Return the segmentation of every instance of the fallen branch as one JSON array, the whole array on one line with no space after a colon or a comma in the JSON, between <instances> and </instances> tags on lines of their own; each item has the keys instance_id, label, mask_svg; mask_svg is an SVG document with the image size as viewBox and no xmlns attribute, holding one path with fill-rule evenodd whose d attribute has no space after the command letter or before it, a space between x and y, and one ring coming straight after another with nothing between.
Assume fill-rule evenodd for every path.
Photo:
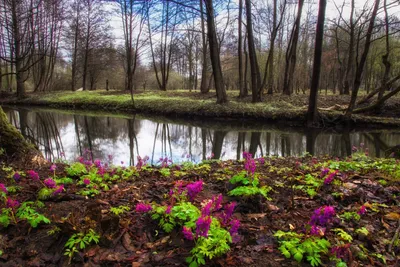
<instances>
[{"instance_id":1,"label":"fallen branch","mask_svg":"<svg viewBox=\"0 0 400 267\"><path fill-rule=\"evenodd\" d=\"M371 98L382 90L383 86L385 86L387 88L391 87L396 81L400 79L400 75L397 76L393 78L393 79L389 81L384 85L382 85L370 93L368 95L358 102L357 101L357 105L360 105L365 103Z\"/></svg>"},{"instance_id":2,"label":"fallen branch","mask_svg":"<svg viewBox=\"0 0 400 267\"><path fill-rule=\"evenodd\" d=\"M379 107L388 99L399 92L400 92L400 86L397 87L397 88L384 96L379 100L372 105L365 107L353 110L353 114L367 112L367 111L371 111Z\"/></svg>"}]
</instances>

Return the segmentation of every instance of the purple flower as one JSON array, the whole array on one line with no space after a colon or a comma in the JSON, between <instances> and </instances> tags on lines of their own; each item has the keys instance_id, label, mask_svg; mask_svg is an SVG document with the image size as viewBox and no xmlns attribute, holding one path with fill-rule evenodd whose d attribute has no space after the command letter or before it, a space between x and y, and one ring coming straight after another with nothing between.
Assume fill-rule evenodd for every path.
<instances>
[{"instance_id":1,"label":"purple flower","mask_svg":"<svg viewBox=\"0 0 400 267\"><path fill-rule=\"evenodd\" d=\"M149 158L150 157L146 156L143 158L142 158L139 156L137 156L137 160L138 160L136 167L139 170L141 170L142 167L146 165Z\"/></svg>"},{"instance_id":2,"label":"purple flower","mask_svg":"<svg viewBox=\"0 0 400 267\"><path fill-rule=\"evenodd\" d=\"M58 167L54 164L53 163L50 167L50 171L54 172L57 168Z\"/></svg>"},{"instance_id":3,"label":"purple flower","mask_svg":"<svg viewBox=\"0 0 400 267\"><path fill-rule=\"evenodd\" d=\"M358 150L356 146L352 146L352 151L355 152Z\"/></svg>"},{"instance_id":4,"label":"purple flower","mask_svg":"<svg viewBox=\"0 0 400 267\"><path fill-rule=\"evenodd\" d=\"M328 168L323 168L321 171L320 177L324 177L325 176L329 173L330 169Z\"/></svg>"},{"instance_id":5,"label":"purple flower","mask_svg":"<svg viewBox=\"0 0 400 267\"><path fill-rule=\"evenodd\" d=\"M203 181L201 180L196 182L188 184L186 187L187 192L187 196L188 196L190 201L193 201L197 194L201 192L203 188Z\"/></svg>"},{"instance_id":6,"label":"purple flower","mask_svg":"<svg viewBox=\"0 0 400 267\"><path fill-rule=\"evenodd\" d=\"M232 236L233 236L238 233L238 232L240 225L240 221L236 219L232 220L231 219L230 225L231 227L229 231L231 235Z\"/></svg>"},{"instance_id":7,"label":"purple flower","mask_svg":"<svg viewBox=\"0 0 400 267\"><path fill-rule=\"evenodd\" d=\"M97 168L101 167L101 161L98 159L97 158L94 162L94 163Z\"/></svg>"},{"instance_id":8,"label":"purple flower","mask_svg":"<svg viewBox=\"0 0 400 267\"><path fill-rule=\"evenodd\" d=\"M48 178L44 180L44 184L49 188L54 188L56 187L56 183L52 178Z\"/></svg>"},{"instance_id":9,"label":"purple flower","mask_svg":"<svg viewBox=\"0 0 400 267\"><path fill-rule=\"evenodd\" d=\"M39 176L38 173L32 170L29 170L27 173L30 178L35 181L38 181L39 180Z\"/></svg>"},{"instance_id":10,"label":"purple flower","mask_svg":"<svg viewBox=\"0 0 400 267\"><path fill-rule=\"evenodd\" d=\"M214 195L213 200L214 208L213 206L214 211L217 211L221 209L222 208L222 204L221 204L223 200L223 198L222 194L219 194L219 195L215 197Z\"/></svg>"},{"instance_id":11,"label":"purple flower","mask_svg":"<svg viewBox=\"0 0 400 267\"><path fill-rule=\"evenodd\" d=\"M13 178L17 183L19 181L21 177L19 173L17 172L15 172L13 176Z\"/></svg>"},{"instance_id":12,"label":"purple flower","mask_svg":"<svg viewBox=\"0 0 400 267\"><path fill-rule=\"evenodd\" d=\"M320 226L312 225L311 224L310 233L311 235L318 236L323 236L325 233L325 228L321 228Z\"/></svg>"},{"instance_id":13,"label":"purple flower","mask_svg":"<svg viewBox=\"0 0 400 267\"><path fill-rule=\"evenodd\" d=\"M202 216L208 216L210 215L213 203L212 199L211 201L210 201L202 208L201 212Z\"/></svg>"},{"instance_id":14,"label":"purple flower","mask_svg":"<svg viewBox=\"0 0 400 267\"><path fill-rule=\"evenodd\" d=\"M7 208L15 208L19 206L20 205L19 201L15 200L10 199L12 198L7 198L6 204Z\"/></svg>"},{"instance_id":15,"label":"purple flower","mask_svg":"<svg viewBox=\"0 0 400 267\"><path fill-rule=\"evenodd\" d=\"M8 191L5 185L1 183L0 184L0 193L1 191L7 194L8 192Z\"/></svg>"},{"instance_id":16,"label":"purple flower","mask_svg":"<svg viewBox=\"0 0 400 267\"><path fill-rule=\"evenodd\" d=\"M265 158L261 158L263 157L259 158L258 157L258 161L260 165L264 165L265 163Z\"/></svg>"},{"instance_id":17,"label":"purple flower","mask_svg":"<svg viewBox=\"0 0 400 267\"><path fill-rule=\"evenodd\" d=\"M366 212L366 207L363 205L362 205L357 213L357 214L362 215L364 215Z\"/></svg>"},{"instance_id":18,"label":"purple flower","mask_svg":"<svg viewBox=\"0 0 400 267\"><path fill-rule=\"evenodd\" d=\"M337 173L337 171L334 172L329 174L327 178L324 180L324 184L327 185L331 183L332 183L332 182L334 179Z\"/></svg>"},{"instance_id":19,"label":"purple flower","mask_svg":"<svg viewBox=\"0 0 400 267\"><path fill-rule=\"evenodd\" d=\"M220 216L221 220L222 218L222 223L226 225L228 223L232 216L235 208L236 207L236 203L235 202L231 202L231 203L225 205L224 207L224 211Z\"/></svg>"},{"instance_id":20,"label":"purple flower","mask_svg":"<svg viewBox=\"0 0 400 267\"><path fill-rule=\"evenodd\" d=\"M315 225L326 226L326 224L330 222L331 219L335 216L335 212L334 207L330 206L323 206L315 210L312 216L310 221L310 225Z\"/></svg>"},{"instance_id":21,"label":"purple flower","mask_svg":"<svg viewBox=\"0 0 400 267\"><path fill-rule=\"evenodd\" d=\"M212 220L210 216L206 216L206 217L201 216L197 221L196 224L196 235L199 236L208 237L208 231L209 231Z\"/></svg>"},{"instance_id":22,"label":"purple flower","mask_svg":"<svg viewBox=\"0 0 400 267\"><path fill-rule=\"evenodd\" d=\"M83 178L83 183L86 185L90 185L91 181L87 178L85 178L84 180Z\"/></svg>"},{"instance_id":23,"label":"purple flower","mask_svg":"<svg viewBox=\"0 0 400 267\"><path fill-rule=\"evenodd\" d=\"M53 193L54 197L55 196L63 192L64 190L64 185L62 184L63 185L59 185Z\"/></svg>"},{"instance_id":24,"label":"purple flower","mask_svg":"<svg viewBox=\"0 0 400 267\"><path fill-rule=\"evenodd\" d=\"M172 209L172 206L170 205L168 205L166 210L166 214L170 214Z\"/></svg>"},{"instance_id":25,"label":"purple flower","mask_svg":"<svg viewBox=\"0 0 400 267\"><path fill-rule=\"evenodd\" d=\"M190 228L184 226L182 232L184 236L185 239L189 240L193 240L194 238L194 236Z\"/></svg>"},{"instance_id":26,"label":"purple flower","mask_svg":"<svg viewBox=\"0 0 400 267\"><path fill-rule=\"evenodd\" d=\"M256 163L254 159L252 158L252 154L247 152L243 152L243 157L245 161L244 163L244 167L246 171L247 171L249 175L254 175L254 173L256 169Z\"/></svg>"},{"instance_id":27,"label":"purple flower","mask_svg":"<svg viewBox=\"0 0 400 267\"><path fill-rule=\"evenodd\" d=\"M152 210L152 206L150 204L138 203L136 206L135 211L141 213L146 213Z\"/></svg>"}]
</instances>

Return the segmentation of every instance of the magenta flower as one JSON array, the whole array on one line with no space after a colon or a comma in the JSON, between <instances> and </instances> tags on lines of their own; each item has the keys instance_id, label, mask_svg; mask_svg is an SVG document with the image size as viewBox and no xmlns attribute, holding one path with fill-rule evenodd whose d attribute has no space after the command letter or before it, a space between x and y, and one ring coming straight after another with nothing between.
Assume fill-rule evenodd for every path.
<instances>
[{"instance_id":1,"label":"magenta flower","mask_svg":"<svg viewBox=\"0 0 400 267\"><path fill-rule=\"evenodd\" d=\"M206 216L206 217L201 216L197 221L196 224L196 235L199 236L208 237L208 231L209 231L212 220L210 216Z\"/></svg>"},{"instance_id":2,"label":"magenta flower","mask_svg":"<svg viewBox=\"0 0 400 267\"><path fill-rule=\"evenodd\" d=\"M136 165L136 168L139 170L141 170L142 167L146 165L148 160L150 159L148 158L150 157L146 156L143 158L142 158L139 156L137 156L137 161L138 161Z\"/></svg>"},{"instance_id":3,"label":"magenta flower","mask_svg":"<svg viewBox=\"0 0 400 267\"><path fill-rule=\"evenodd\" d=\"M189 240L193 240L194 238L194 236L190 228L184 226L182 232L184 236L185 239Z\"/></svg>"},{"instance_id":4,"label":"magenta flower","mask_svg":"<svg viewBox=\"0 0 400 267\"><path fill-rule=\"evenodd\" d=\"M362 205L357 213L357 214L362 215L364 215L366 212L366 207L363 205Z\"/></svg>"},{"instance_id":5,"label":"magenta flower","mask_svg":"<svg viewBox=\"0 0 400 267\"><path fill-rule=\"evenodd\" d=\"M19 206L20 205L19 201L15 200L10 199L12 198L7 198L6 204L7 208L13 208L13 209Z\"/></svg>"},{"instance_id":6,"label":"magenta flower","mask_svg":"<svg viewBox=\"0 0 400 267\"><path fill-rule=\"evenodd\" d=\"M213 203L214 205L213 210L216 211L220 210L222 208L222 204L223 198L222 194L220 194L216 197L213 197Z\"/></svg>"},{"instance_id":7,"label":"magenta flower","mask_svg":"<svg viewBox=\"0 0 400 267\"><path fill-rule=\"evenodd\" d=\"M19 181L21 177L19 173L17 172L15 172L13 176L13 178L17 183Z\"/></svg>"},{"instance_id":8,"label":"magenta flower","mask_svg":"<svg viewBox=\"0 0 400 267\"><path fill-rule=\"evenodd\" d=\"M238 232L240 225L240 221L236 219L232 220L231 219L230 225L231 227L229 231L231 235L232 236L233 236L238 233Z\"/></svg>"},{"instance_id":9,"label":"magenta flower","mask_svg":"<svg viewBox=\"0 0 400 267\"><path fill-rule=\"evenodd\" d=\"M188 196L190 201L193 201L197 194L201 192L203 188L203 181L201 180L196 182L188 184L186 187L187 192L187 196Z\"/></svg>"},{"instance_id":10,"label":"magenta flower","mask_svg":"<svg viewBox=\"0 0 400 267\"><path fill-rule=\"evenodd\" d=\"M98 159L97 158L94 162L94 164L97 168L101 167L101 161Z\"/></svg>"},{"instance_id":11,"label":"magenta flower","mask_svg":"<svg viewBox=\"0 0 400 267\"><path fill-rule=\"evenodd\" d=\"M258 158L258 161L260 165L264 165L265 163L265 158L261 157L262 158Z\"/></svg>"},{"instance_id":12,"label":"magenta flower","mask_svg":"<svg viewBox=\"0 0 400 267\"><path fill-rule=\"evenodd\" d=\"M38 173L32 170L29 170L27 173L30 178L35 181L38 181L39 180L39 176Z\"/></svg>"},{"instance_id":13,"label":"magenta flower","mask_svg":"<svg viewBox=\"0 0 400 267\"><path fill-rule=\"evenodd\" d=\"M83 183L86 185L90 185L91 181L87 178L85 178L84 180L83 178Z\"/></svg>"},{"instance_id":14,"label":"magenta flower","mask_svg":"<svg viewBox=\"0 0 400 267\"><path fill-rule=\"evenodd\" d=\"M52 178L48 178L44 180L44 184L49 188L54 188L56 187L56 183Z\"/></svg>"},{"instance_id":15,"label":"magenta flower","mask_svg":"<svg viewBox=\"0 0 400 267\"><path fill-rule=\"evenodd\" d=\"M252 157L252 154L247 152L243 152L243 157L245 161L244 163L244 167L246 171L247 171L249 175L254 175L254 173L256 169L256 165L255 161Z\"/></svg>"},{"instance_id":16,"label":"magenta flower","mask_svg":"<svg viewBox=\"0 0 400 267\"><path fill-rule=\"evenodd\" d=\"M170 214L172 209L172 206L170 205L168 205L166 210L166 214Z\"/></svg>"},{"instance_id":17,"label":"magenta flower","mask_svg":"<svg viewBox=\"0 0 400 267\"><path fill-rule=\"evenodd\" d=\"M8 191L5 185L1 183L0 184L0 193L1 191L7 194L8 192Z\"/></svg>"},{"instance_id":18,"label":"magenta flower","mask_svg":"<svg viewBox=\"0 0 400 267\"><path fill-rule=\"evenodd\" d=\"M53 163L50 167L50 171L54 172L57 168L58 167L54 164Z\"/></svg>"},{"instance_id":19,"label":"magenta flower","mask_svg":"<svg viewBox=\"0 0 400 267\"><path fill-rule=\"evenodd\" d=\"M334 207L330 206L323 206L315 210L312 216L310 221L310 225L314 225L327 226L325 225L331 221L331 220L335 215L335 211Z\"/></svg>"},{"instance_id":20,"label":"magenta flower","mask_svg":"<svg viewBox=\"0 0 400 267\"><path fill-rule=\"evenodd\" d=\"M324 184L327 185L331 183L332 183L332 182L337 174L338 171L336 171L334 172L329 174L327 178L324 180Z\"/></svg>"},{"instance_id":21,"label":"magenta flower","mask_svg":"<svg viewBox=\"0 0 400 267\"><path fill-rule=\"evenodd\" d=\"M152 210L152 206L150 204L138 203L136 206L135 211L139 213L146 213Z\"/></svg>"},{"instance_id":22,"label":"magenta flower","mask_svg":"<svg viewBox=\"0 0 400 267\"><path fill-rule=\"evenodd\" d=\"M324 168L320 170L322 171L321 172L320 177L324 177L325 176L329 173L330 169L328 168Z\"/></svg>"},{"instance_id":23,"label":"magenta flower","mask_svg":"<svg viewBox=\"0 0 400 267\"><path fill-rule=\"evenodd\" d=\"M210 215L213 204L213 201L212 200L210 201L202 208L201 212L202 216L208 216Z\"/></svg>"},{"instance_id":24,"label":"magenta flower","mask_svg":"<svg viewBox=\"0 0 400 267\"><path fill-rule=\"evenodd\" d=\"M352 151L355 152L359 149L355 146L352 146Z\"/></svg>"},{"instance_id":25,"label":"magenta flower","mask_svg":"<svg viewBox=\"0 0 400 267\"><path fill-rule=\"evenodd\" d=\"M315 225L311 225L310 232L311 235L318 236L323 236L325 233L325 228L321 228L320 226Z\"/></svg>"},{"instance_id":26,"label":"magenta flower","mask_svg":"<svg viewBox=\"0 0 400 267\"><path fill-rule=\"evenodd\" d=\"M62 184L63 185L59 185L53 193L54 197L55 196L63 192L64 190L64 185Z\"/></svg>"}]
</instances>

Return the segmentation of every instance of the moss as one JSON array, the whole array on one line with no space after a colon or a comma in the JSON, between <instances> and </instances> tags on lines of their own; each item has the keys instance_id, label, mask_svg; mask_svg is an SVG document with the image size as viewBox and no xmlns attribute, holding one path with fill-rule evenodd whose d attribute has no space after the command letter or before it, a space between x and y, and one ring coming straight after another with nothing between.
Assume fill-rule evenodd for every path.
<instances>
[{"instance_id":1,"label":"moss","mask_svg":"<svg viewBox=\"0 0 400 267\"><path fill-rule=\"evenodd\" d=\"M0 147L5 150L5 155L9 157L17 158L17 159L21 160L22 156L25 159L27 155L31 155L32 153L36 154L40 153L33 144L28 143L17 129L9 123L6 115L0 106Z\"/></svg>"}]
</instances>

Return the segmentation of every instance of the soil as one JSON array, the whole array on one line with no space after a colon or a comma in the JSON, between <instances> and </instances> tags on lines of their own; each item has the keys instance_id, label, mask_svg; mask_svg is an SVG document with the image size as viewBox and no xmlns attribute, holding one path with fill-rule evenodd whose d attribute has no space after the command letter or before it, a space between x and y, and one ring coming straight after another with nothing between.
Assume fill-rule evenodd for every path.
<instances>
[{"instance_id":1,"label":"soil","mask_svg":"<svg viewBox=\"0 0 400 267\"><path fill-rule=\"evenodd\" d=\"M233 188L228 180L235 174L244 170L243 161L209 161L202 163L211 166L210 171L195 167L171 166L170 175L165 175L158 166L139 170L138 175L118 179L109 184L110 190L101 190L97 196L88 197L77 194L85 186L75 183L65 186L65 191L44 201L45 207L37 210L51 220L51 224L41 224L34 229L24 220L5 228L0 225L0 266L67 266L69 262L64 245L72 234L92 229L101 235L99 244L91 244L75 253L70 262L70 266L188 266L184 259L189 256L194 243L184 239L178 228L167 234L146 214L135 212L135 207L139 202L166 204L166 196L178 179L187 183L200 180L204 181L203 191L195 198L194 204L198 205L216 194L223 194L224 203L235 201L237 205L233 216L240 220L240 241L231 245L231 250L224 256L207 261L205 266L298 266L295 260L285 258L278 249L280 243L273 235L277 230L305 233L305 227L309 222L314 210L324 205L335 206L336 215L324 235L333 245L340 239L329 229L340 228L352 235L353 241L343 260L350 266L385 266L379 255L384 257L388 266L399 266L400 248L398 237L400 225L400 173L393 177L392 172L376 169L363 169L363 162L352 158L342 162L359 162L360 169L356 171L339 171L335 178L337 182L319 187L315 196L311 198L304 190L294 189L293 185L305 185L304 178L308 173L318 178L322 166L335 159L304 157L300 158L265 158L265 165L258 162L256 171L259 175L261 184L272 186L274 191L269 192L270 201L260 197L229 197L227 192ZM20 174L29 171L22 165L14 168L0 167L0 182L8 186L17 185L20 189L11 196L19 201L36 201L38 191L44 185L24 176L16 183L11 177L16 169ZM347 211L358 211L363 204L367 209L360 220L344 220L338 217ZM110 208L126 204L131 209L118 217L110 212ZM54 173L49 170L50 164L35 169L42 178L53 177ZM58 162L55 177L66 177L65 164ZM325 266L335 266L335 262L325 255L321 257ZM364 227L370 232L367 236L356 234L355 229ZM106 172L120 175L121 170L110 166ZM366 249L364 258L359 257L362 246ZM310 266L307 261L303 260L301 266ZM0 202L0 208L4 208L4 203ZM72 177L76 182L81 178Z\"/></svg>"}]
</instances>

